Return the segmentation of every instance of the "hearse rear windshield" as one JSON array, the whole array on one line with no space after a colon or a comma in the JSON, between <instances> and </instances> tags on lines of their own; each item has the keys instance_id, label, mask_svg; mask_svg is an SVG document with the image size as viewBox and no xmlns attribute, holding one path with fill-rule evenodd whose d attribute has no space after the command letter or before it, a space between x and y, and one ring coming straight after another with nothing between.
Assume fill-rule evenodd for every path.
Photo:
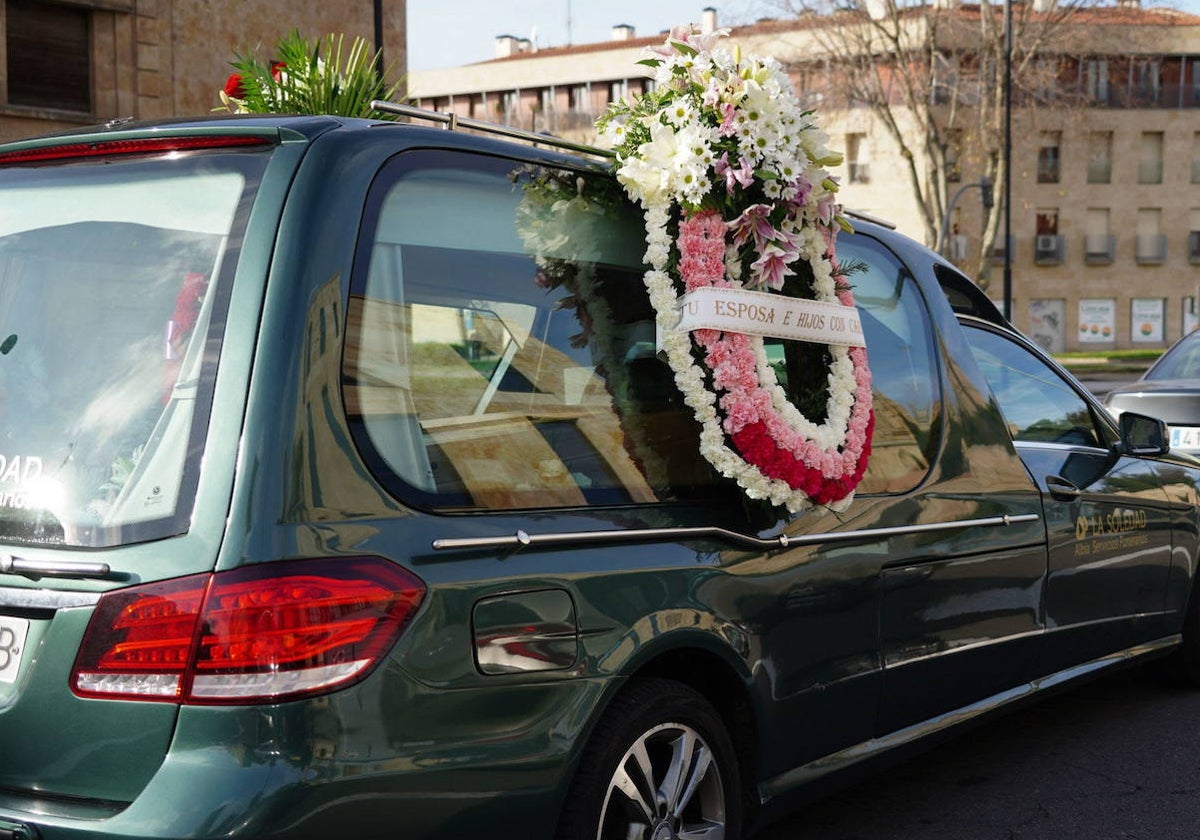
<instances>
[{"instance_id":1,"label":"hearse rear windshield","mask_svg":"<svg viewBox=\"0 0 1200 840\"><path fill-rule=\"evenodd\" d=\"M46 165L0 166L0 541L101 548L185 533L191 515L231 279L249 207L270 153L236 150L65 158Z\"/></svg>"}]
</instances>

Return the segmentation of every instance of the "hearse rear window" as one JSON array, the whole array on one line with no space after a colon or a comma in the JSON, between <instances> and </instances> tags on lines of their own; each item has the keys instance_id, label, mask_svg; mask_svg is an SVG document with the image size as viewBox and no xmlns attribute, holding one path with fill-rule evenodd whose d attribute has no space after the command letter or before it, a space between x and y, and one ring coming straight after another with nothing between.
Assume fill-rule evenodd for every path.
<instances>
[{"instance_id":1,"label":"hearse rear window","mask_svg":"<svg viewBox=\"0 0 1200 840\"><path fill-rule=\"evenodd\" d=\"M190 518L224 313L224 288L233 269L229 243L239 241L245 206L270 155L243 152L182 154L0 169L0 537L13 542L93 547L141 541L185 532Z\"/></svg>"},{"instance_id":2,"label":"hearse rear window","mask_svg":"<svg viewBox=\"0 0 1200 840\"><path fill-rule=\"evenodd\" d=\"M454 153L407 153L383 172L373 192L370 221L351 300L344 373L346 399L356 439L376 475L403 497L437 509L508 509L620 504L709 496L723 482L697 453L698 428L673 385L671 371L656 355L653 313L642 285L644 241L640 216L606 175L531 167L507 160Z\"/></svg>"}]
</instances>

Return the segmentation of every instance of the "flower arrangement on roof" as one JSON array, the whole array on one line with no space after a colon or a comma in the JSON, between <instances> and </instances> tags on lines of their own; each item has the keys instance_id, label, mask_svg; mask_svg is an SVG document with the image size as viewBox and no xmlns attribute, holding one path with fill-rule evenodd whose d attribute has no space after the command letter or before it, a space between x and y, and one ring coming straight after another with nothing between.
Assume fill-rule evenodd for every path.
<instances>
[{"instance_id":1,"label":"flower arrangement on roof","mask_svg":"<svg viewBox=\"0 0 1200 840\"><path fill-rule=\"evenodd\" d=\"M228 110L234 113L274 113L321 114L354 117L389 117L373 111L370 104L373 100L391 100L401 82L388 85L378 68L379 58L362 38L354 38L346 50L344 35L330 34L313 41L293 31L276 42L272 59L263 59L252 53L239 53L231 63L235 70L218 93L221 104L216 110Z\"/></svg>"},{"instance_id":2,"label":"flower arrangement on roof","mask_svg":"<svg viewBox=\"0 0 1200 840\"><path fill-rule=\"evenodd\" d=\"M778 62L717 48L727 29L704 35L689 27L678 27L642 63L653 70L653 89L631 100L614 103L596 125L614 147L618 182L644 210L647 239L645 282L675 381L701 426L700 452L723 474L737 481L748 496L782 505L794 512L818 505L841 511L849 504L866 468L873 425L870 373L853 295L836 257L836 234L849 228L836 200L837 184L825 169L842 161L798 99ZM792 404L765 350L764 336L787 339L804 363L788 365L788 386L800 404Z\"/></svg>"}]
</instances>

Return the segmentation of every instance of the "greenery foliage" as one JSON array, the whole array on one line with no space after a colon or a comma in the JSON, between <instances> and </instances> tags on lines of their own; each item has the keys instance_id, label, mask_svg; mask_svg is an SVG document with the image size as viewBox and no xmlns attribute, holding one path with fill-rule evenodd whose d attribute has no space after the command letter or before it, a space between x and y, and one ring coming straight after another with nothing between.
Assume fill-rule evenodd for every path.
<instances>
[{"instance_id":1,"label":"greenery foliage","mask_svg":"<svg viewBox=\"0 0 1200 840\"><path fill-rule=\"evenodd\" d=\"M380 56L361 38L354 38L347 48L345 35L331 34L312 41L293 30L274 45L272 58L265 60L255 53L237 53L231 64L235 70L220 93L222 107L236 113L281 113L322 114L352 117L384 117L369 106L372 100L392 100L401 82L386 84L387 73L379 70Z\"/></svg>"}]
</instances>

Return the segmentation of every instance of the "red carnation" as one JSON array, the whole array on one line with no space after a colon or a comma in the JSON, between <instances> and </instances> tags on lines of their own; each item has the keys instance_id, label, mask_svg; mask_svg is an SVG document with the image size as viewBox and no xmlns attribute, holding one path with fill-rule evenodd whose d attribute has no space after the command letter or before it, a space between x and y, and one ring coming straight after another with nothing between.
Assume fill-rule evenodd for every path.
<instances>
[{"instance_id":1,"label":"red carnation","mask_svg":"<svg viewBox=\"0 0 1200 840\"><path fill-rule=\"evenodd\" d=\"M224 91L227 96L234 99L245 99L245 90L243 84L242 76L237 73L233 73L228 78L224 87Z\"/></svg>"}]
</instances>

